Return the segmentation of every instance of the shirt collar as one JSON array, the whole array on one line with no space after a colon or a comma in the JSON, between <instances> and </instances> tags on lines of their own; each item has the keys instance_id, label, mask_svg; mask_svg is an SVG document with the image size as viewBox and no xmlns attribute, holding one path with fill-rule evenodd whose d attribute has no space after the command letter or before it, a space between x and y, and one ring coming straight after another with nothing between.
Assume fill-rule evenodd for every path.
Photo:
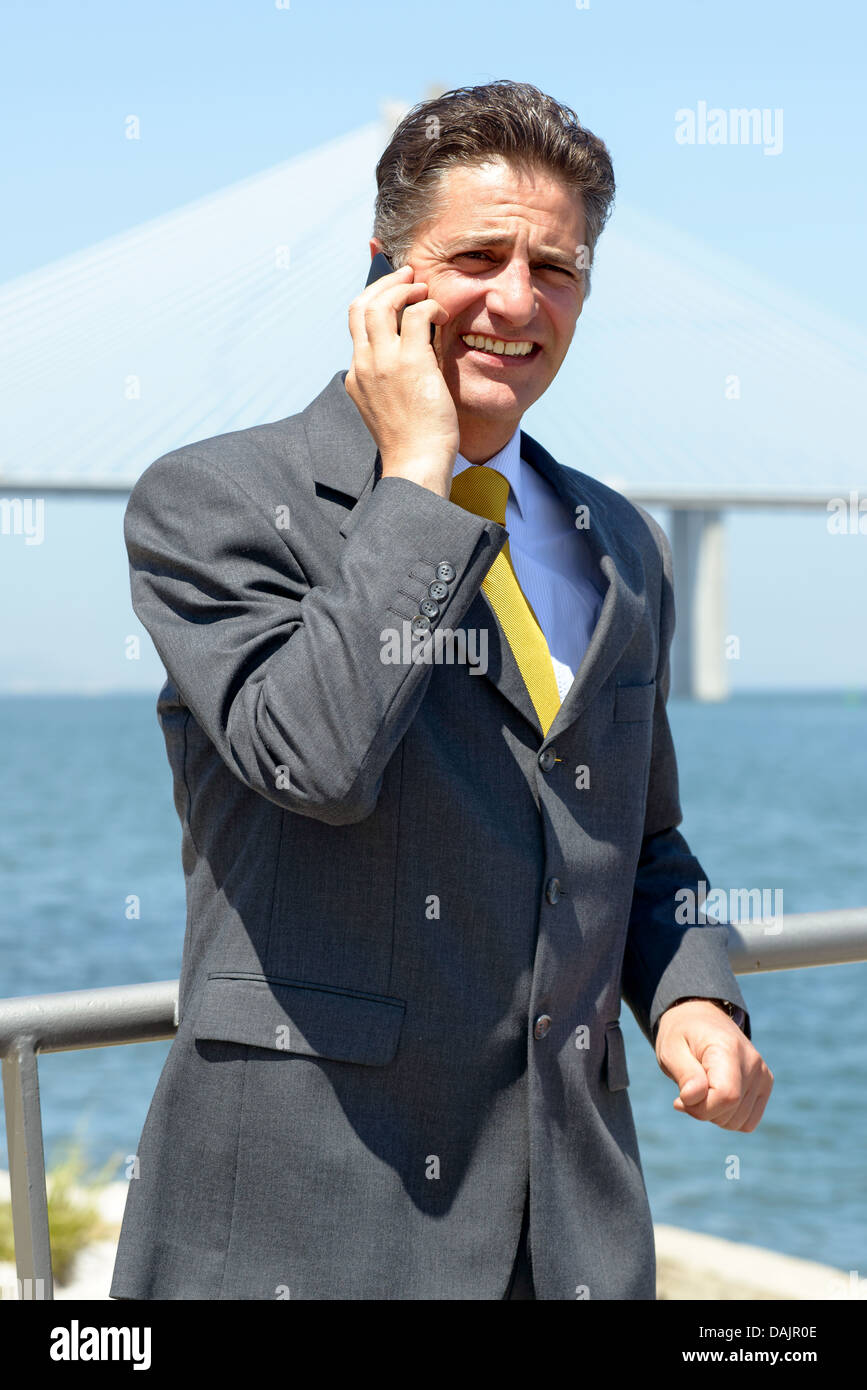
<instances>
[{"instance_id":1,"label":"shirt collar","mask_svg":"<svg viewBox=\"0 0 867 1390\"><path fill-rule=\"evenodd\" d=\"M520 454L520 424L503 449L487 461L485 465L500 472L507 479L520 512L523 518L525 496L524 489L523 464ZM453 474L453 478L468 467L474 466L458 451Z\"/></svg>"}]
</instances>

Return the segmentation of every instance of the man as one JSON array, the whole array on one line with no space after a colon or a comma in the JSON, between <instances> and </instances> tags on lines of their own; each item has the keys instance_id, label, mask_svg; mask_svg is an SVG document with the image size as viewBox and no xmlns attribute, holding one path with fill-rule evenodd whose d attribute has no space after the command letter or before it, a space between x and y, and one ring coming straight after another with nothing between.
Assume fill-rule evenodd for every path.
<instances>
[{"instance_id":1,"label":"man","mask_svg":"<svg viewBox=\"0 0 867 1390\"><path fill-rule=\"evenodd\" d=\"M666 713L673 615L669 545L651 517L589 476L556 463L519 425L561 367L586 295L589 264L615 190L608 151L568 110L526 84L498 83L449 93L408 113L380 161L373 252L386 251L396 266L350 305L353 360L300 415L186 446L156 461L133 489L126 520L134 605L168 671L158 708L173 773L188 897L178 1031L147 1117L121 1238L111 1296L144 1299L654 1299L654 1237L632 1118L619 1013L623 996L680 1094L674 1105L697 1118L747 1133L756 1127L772 1087L726 956L726 927L678 925L676 893L707 877L680 834L676 765Z\"/></svg>"}]
</instances>

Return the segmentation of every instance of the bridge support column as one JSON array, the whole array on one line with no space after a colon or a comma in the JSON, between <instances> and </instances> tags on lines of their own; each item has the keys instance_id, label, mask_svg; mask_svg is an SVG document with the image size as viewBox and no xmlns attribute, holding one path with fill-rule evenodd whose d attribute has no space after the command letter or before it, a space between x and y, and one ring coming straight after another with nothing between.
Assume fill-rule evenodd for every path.
<instances>
[{"instance_id":1,"label":"bridge support column","mask_svg":"<svg viewBox=\"0 0 867 1390\"><path fill-rule=\"evenodd\" d=\"M726 586L723 514L719 510L681 509L672 508L670 533L673 553L676 625L672 654L672 694L706 701L726 699L728 695L728 674L725 648L726 626Z\"/></svg>"}]
</instances>

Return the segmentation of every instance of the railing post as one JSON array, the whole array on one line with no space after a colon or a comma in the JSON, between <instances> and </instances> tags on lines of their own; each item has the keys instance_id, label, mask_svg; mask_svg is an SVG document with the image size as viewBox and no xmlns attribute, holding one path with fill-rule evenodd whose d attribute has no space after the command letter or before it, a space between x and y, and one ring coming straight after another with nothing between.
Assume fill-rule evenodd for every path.
<instances>
[{"instance_id":1,"label":"railing post","mask_svg":"<svg viewBox=\"0 0 867 1390\"><path fill-rule=\"evenodd\" d=\"M20 1299L54 1299L37 1060L34 1039L26 1037L17 1039L3 1057L2 1066L16 1266Z\"/></svg>"}]
</instances>

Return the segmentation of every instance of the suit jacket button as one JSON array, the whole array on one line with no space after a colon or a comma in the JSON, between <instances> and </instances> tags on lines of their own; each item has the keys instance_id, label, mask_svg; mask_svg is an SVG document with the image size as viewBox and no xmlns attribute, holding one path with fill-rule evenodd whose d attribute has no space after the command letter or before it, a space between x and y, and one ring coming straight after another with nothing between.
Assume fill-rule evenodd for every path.
<instances>
[{"instance_id":1,"label":"suit jacket button","mask_svg":"<svg viewBox=\"0 0 867 1390\"><path fill-rule=\"evenodd\" d=\"M547 772L551 770L555 764L556 760L555 751L550 747L541 751L538 755L538 763L542 770Z\"/></svg>"},{"instance_id":2,"label":"suit jacket button","mask_svg":"<svg viewBox=\"0 0 867 1390\"><path fill-rule=\"evenodd\" d=\"M421 613L430 619L434 619L440 615L440 609L438 604L429 598L425 598L420 602L419 607Z\"/></svg>"},{"instance_id":3,"label":"suit jacket button","mask_svg":"<svg viewBox=\"0 0 867 1390\"><path fill-rule=\"evenodd\" d=\"M551 1020L550 1016L543 1014L536 1019L534 1026L534 1038L539 1039L544 1038L547 1034L551 1025Z\"/></svg>"},{"instance_id":4,"label":"suit jacket button","mask_svg":"<svg viewBox=\"0 0 867 1390\"><path fill-rule=\"evenodd\" d=\"M428 617L417 613L411 621L411 630L416 633L423 633L428 631L431 625Z\"/></svg>"},{"instance_id":5,"label":"suit jacket button","mask_svg":"<svg viewBox=\"0 0 867 1390\"><path fill-rule=\"evenodd\" d=\"M440 562L437 567L436 571L436 575L439 580L450 582L455 578L456 572L452 564L448 562Z\"/></svg>"},{"instance_id":6,"label":"suit jacket button","mask_svg":"<svg viewBox=\"0 0 867 1390\"><path fill-rule=\"evenodd\" d=\"M434 580L428 587L428 594L432 600L441 601L448 596L448 585L440 580Z\"/></svg>"},{"instance_id":7,"label":"suit jacket button","mask_svg":"<svg viewBox=\"0 0 867 1390\"><path fill-rule=\"evenodd\" d=\"M546 888L546 898L550 904L556 904L561 895L561 886L559 880L555 877L549 879Z\"/></svg>"}]
</instances>

